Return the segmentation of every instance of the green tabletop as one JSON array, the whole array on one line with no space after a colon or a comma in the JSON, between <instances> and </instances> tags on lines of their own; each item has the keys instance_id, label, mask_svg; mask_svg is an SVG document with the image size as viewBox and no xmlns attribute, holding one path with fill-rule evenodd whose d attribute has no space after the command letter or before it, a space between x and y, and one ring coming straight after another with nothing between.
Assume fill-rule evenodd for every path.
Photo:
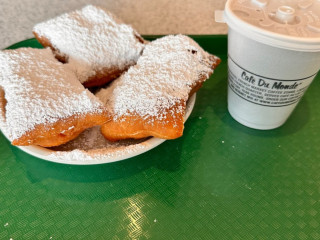
<instances>
[{"instance_id":1,"label":"green tabletop","mask_svg":"<svg viewBox=\"0 0 320 240\"><path fill-rule=\"evenodd\" d=\"M212 77L198 93L195 107L186 124L183 137L165 142L153 150L133 158L114 163L86 166L65 165L49 162L32 157L13 146L0 133L0 239L187 239L302 239L320 239L320 102L318 98L320 90L320 75L315 80L286 124L276 130L262 131L250 129L239 124L229 115L227 108L227 36L193 36L206 50L221 57L223 61ZM12 47L30 46L39 47L35 39L30 39Z\"/></svg>"}]
</instances>

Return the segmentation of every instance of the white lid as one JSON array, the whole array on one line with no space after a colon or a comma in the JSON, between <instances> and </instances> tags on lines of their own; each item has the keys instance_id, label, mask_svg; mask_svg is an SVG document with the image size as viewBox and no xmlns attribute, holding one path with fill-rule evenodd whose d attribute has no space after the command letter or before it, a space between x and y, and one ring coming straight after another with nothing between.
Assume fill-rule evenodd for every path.
<instances>
[{"instance_id":1,"label":"white lid","mask_svg":"<svg viewBox=\"0 0 320 240\"><path fill-rule=\"evenodd\" d=\"M225 18L227 23L232 29L240 32L257 41L270 45L291 50L316 52L320 51L320 0L228 0L225 9Z\"/></svg>"}]
</instances>

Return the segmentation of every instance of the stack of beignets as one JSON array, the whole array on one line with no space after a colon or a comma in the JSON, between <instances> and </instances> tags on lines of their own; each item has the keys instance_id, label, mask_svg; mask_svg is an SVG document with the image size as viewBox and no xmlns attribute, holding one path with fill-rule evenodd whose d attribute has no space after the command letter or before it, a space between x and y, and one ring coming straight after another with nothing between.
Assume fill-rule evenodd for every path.
<instances>
[{"instance_id":1,"label":"stack of beignets","mask_svg":"<svg viewBox=\"0 0 320 240\"><path fill-rule=\"evenodd\" d=\"M54 57L50 49L43 49L22 48L15 50L10 50L0 51L0 86L2 93L1 107L5 124L5 128L6 134L12 142L13 145L23 145L56 146L62 144L71 140L78 136L82 131L90 127L103 124L108 118L103 105L93 94L86 90L76 77L74 73L63 64L57 61Z\"/></svg>"},{"instance_id":2,"label":"stack of beignets","mask_svg":"<svg viewBox=\"0 0 320 240\"><path fill-rule=\"evenodd\" d=\"M97 125L101 127L101 132L106 139L113 141L130 138L137 139L152 136L167 139L173 139L181 136L183 132L186 103L190 96L199 89L220 62L219 58L206 52L191 38L181 35L163 37L145 45L144 41L137 32L103 9L95 6L87 6L80 10L65 14L35 26L33 32L38 40L46 49L23 48L16 50L5 50L0 52L0 126L14 145L37 145L47 147L57 146L76 138L83 130ZM94 95L84 87L100 86L112 80L113 81Z\"/></svg>"},{"instance_id":3,"label":"stack of beignets","mask_svg":"<svg viewBox=\"0 0 320 240\"><path fill-rule=\"evenodd\" d=\"M42 23L38 24L34 27L33 32L38 41L45 47L49 47L53 49L56 56L60 61L65 62L73 68L82 84L86 87L100 86L116 78L131 66L135 64L144 48L144 40L132 27L123 23L109 12L102 8L90 5L79 10L67 13Z\"/></svg>"},{"instance_id":4,"label":"stack of beignets","mask_svg":"<svg viewBox=\"0 0 320 240\"><path fill-rule=\"evenodd\" d=\"M179 35L175 36L167 36L156 40L148 44L136 65L132 67L118 79L111 83L109 87L100 91L95 95L105 103L108 111L113 116L112 120L104 124L101 128L102 133L107 139L112 141L129 138L133 138L137 139L149 136L159 137L165 139L173 139L182 136L184 125L184 119L186 107L186 103L190 95L199 89L204 81L213 73L213 69L220 63L220 59L206 52L193 40L186 36Z\"/></svg>"}]
</instances>

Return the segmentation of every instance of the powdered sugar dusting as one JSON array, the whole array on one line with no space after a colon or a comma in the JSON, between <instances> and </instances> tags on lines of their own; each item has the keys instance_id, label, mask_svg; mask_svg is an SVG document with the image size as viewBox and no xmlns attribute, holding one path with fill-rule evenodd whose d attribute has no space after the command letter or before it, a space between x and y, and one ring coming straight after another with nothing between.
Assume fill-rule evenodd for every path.
<instances>
[{"instance_id":1,"label":"powdered sugar dusting","mask_svg":"<svg viewBox=\"0 0 320 240\"><path fill-rule=\"evenodd\" d=\"M48 155L53 158L57 161L61 161L65 162L67 158L68 159L67 163L71 163L73 162L78 164L82 163L78 161L86 162L90 163L90 161L94 161L96 163L105 163L106 159L113 159L115 158L120 160L122 157L126 157L130 154L137 153L135 152L140 151L145 149L149 146L146 144L142 143L140 144L126 146L122 146L114 148L110 148L100 149L88 151L77 149L71 151L65 152L61 151L51 153L53 154Z\"/></svg>"},{"instance_id":2,"label":"powdered sugar dusting","mask_svg":"<svg viewBox=\"0 0 320 240\"><path fill-rule=\"evenodd\" d=\"M97 126L86 130L75 139L65 144L56 147L48 148L36 147L38 146L18 147L25 151L40 158L46 159L55 162L70 164L78 164L82 165L112 162L132 157L147 151L155 147L164 141L163 139L149 138L136 140L132 139L128 140L123 140L116 142L108 142L103 136L100 131L100 127ZM0 127L2 132L7 136L5 124L5 112L4 107L6 102L3 96L3 92L0 87ZM195 103L195 96L193 96L188 100L185 119L187 119L191 113Z\"/></svg>"},{"instance_id":3,"label":"powdered sugar dusting","mask_svg":"<svg viewBox=\"0 0 320 240\"><path fill-rule=\"evenodd\" d=\"M131 26L122 23L114 16L101 8L90 5L80 10L64 14L48 21L38 24L34 27L34 32L49 39L54 48L59 50L59 54L65 55L68 59L68 63L77 73L80 82L85 82L88 78L104 68L113 68L123 70L136 63L144 47L144 45L135 37L139 35L133 30Z\"/></svg>"},{"instance_id":4,"label":"powdered sugar dusting","mask_svg":"<svg viewBox=\"0 0 320 240\"><path fill-rule=\"evenodd\" d=\"M175 36L167 36L156 40L148 44L138 62L119 78L111 84L108 88L100 90L96 95L101 101L105 103L108 110L113 115L115 120L123 116L134 115L138 115L146 119L150 117L163 118L170 108L181 101L186 102L192 89L200 80L202 76L208 77L213 72L212 68L212 60L208 60L210 55L206 52L195 42L191 38L181 35ZM186 111L181 106L175 111Z\"/></svg>"},{"instance_id":5,"label":"powdered sugar dusting","mask_svg":"<svg viewBox=\"0 0 320 240\"><path fill-rule=\"evenodd\" d=\"M68 151L78 149L80 149L84 151L99 150L108 148L109 150L121 147L125 147L143 142L146 139L136 140L125 140L117 142L111 142L105 139L101 133L99 128L101 127L97 126L86 130L82 133L75 139L69 142L59 146L51 148L52 149L56 151Z\"/></svg>"},{"instance_id":6,"label":"powdered sugar dusting","mask_svg":"<svg viewBox=\"0 0 320 240\"><path fill-rule=\"evenodd\" d=\"M111 142L105 139L101 133L99 125L97 126L86 130L75 139L65 144L55 147L49 149L53 150L48 156L50 160L57 162L73 164L85 164L102 163L111 162L124 159L138 155L155 147L166 140L157 138L133 139L123 140L116 142ZM195 103L195 94L188 101L187 103L185 119L189 118Z\"/></svg>"},{"instance_id":7,"label":"powdered sugar dusting","mask_svg":"<svg viewBox=\"0 0 320 240\"><path fill-rule=\"evenodd\" d=\"M97 161L102 160L106 158L121 158L121 157L137 151L142 150L147 147L147 144L143 144L146 139L134 140L125 140L117 142L110 142L104 138L100 131L100 127L98 126L86 130L82 133L74 140L60 146L51 148L54 151L50 156L56 159L68 159L68 161L90 161L94 160Z\"/></svg>"},{"instance_id":8,"label":"powdered sugar dusting","mask_svg":"<svg viewBox=\"0 0 320 240\"><path fill-rule=\"evenodd\" d=\"M5 131L11 140L17 139L27 132L33 129L37 124L44 124L53 123L58 120L80 114L102 112L103 106L100 101L80 84L75 75L70 69L55 59L50 49L43 49L22 48L15 50L6 50L0 52L0 86L3 90L5 99L5 114L1 116L5 118Z\"/></svg>"}]
</instances>

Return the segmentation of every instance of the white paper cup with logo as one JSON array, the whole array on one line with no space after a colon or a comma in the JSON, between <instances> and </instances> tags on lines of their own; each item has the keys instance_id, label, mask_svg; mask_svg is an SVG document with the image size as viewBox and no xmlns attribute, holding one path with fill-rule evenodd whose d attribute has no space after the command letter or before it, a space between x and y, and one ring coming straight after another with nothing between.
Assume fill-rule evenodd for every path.
<instances>
[{"instance_id":1,"label":"white paper cup with logo","mask_svg":"<svg viewBox=\"0 0 320 240\"><path fill-rule=\"evenodd\" d=\"M228 38L228 110L234 119L246 126L257 129L272 129L281 126L288 118L320 69L320 0L309 1L291 0L228 0L224 13L224 17L229 27Z\"/></svg>"}]
</instances>

